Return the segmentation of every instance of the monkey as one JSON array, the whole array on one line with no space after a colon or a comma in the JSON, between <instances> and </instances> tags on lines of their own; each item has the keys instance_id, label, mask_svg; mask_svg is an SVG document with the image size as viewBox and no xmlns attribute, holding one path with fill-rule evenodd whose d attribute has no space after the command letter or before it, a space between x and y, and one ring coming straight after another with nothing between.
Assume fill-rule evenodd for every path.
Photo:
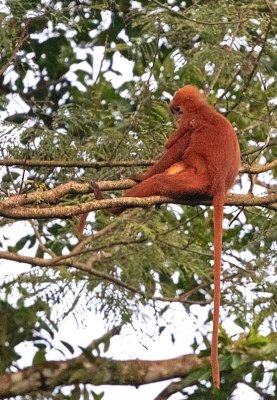
<instances>
[{"instance_id":1,"label":"monkey","mask_svg":"<svg viewBox=\"0 0 277 400\"><path fill-rule=\"evenodd\" d=\"M220 286L223 222L223 211L227 192L233 185L239 170L240 162L240 149L234 129L228 120L207 103L206 97L193 85L186 85L175 93L170 104L170 110L178 122L178 128L168 139L165 146L165 151L161 158L146 172L133 178L138 183L124 193L124 197L146 197L154 195L165 195L177 201L188 196L206 195L212 198L214 234L214 290L213 321L211 351L211 361L213 384L215 388L220 389L220 372L218 356L218 334L220 303ZM127 207L117 207L109 210L116 215L120 214Z\"/></svg>"},{"instance_id":2,"label":"monkey","mask_svg":"<svg viewBox=\"0 0 277 400\"><path fill-rule=\"evenodd\" d=\"M129 178L137 182L144 180L151 176L164 170L168 167L179 161L184 151L188 144L189 135L192 130L193 125L193 121L189 121L189 122L185 127L184 124L180 124L177 130L173 132L166 142L165 147L166 151L165 153L158 162L154 164L152 168L147 172L143 174L130 176ZM80 216L77 226L76 234L79 239L82 237L86 221L89 213L85 213ZM104 198L102 193L99 187L95 182L90 182L90 188L94 195L96 200L100 200ZM123 210L123 208L112 208L108 210L114 214L120 214ZM176 115L175 116L178 124L178 119ZM172 149L169 151L167 150Z\"/></svg>"}]
</instances>

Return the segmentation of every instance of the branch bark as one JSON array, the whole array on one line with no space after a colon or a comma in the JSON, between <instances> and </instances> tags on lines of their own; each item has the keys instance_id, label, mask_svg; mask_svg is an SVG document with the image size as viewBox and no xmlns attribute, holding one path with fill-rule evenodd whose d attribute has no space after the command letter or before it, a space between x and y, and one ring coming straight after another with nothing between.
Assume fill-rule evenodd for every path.
<instances>
[{"instance_id":1,"label":"branch bark","mask_svg":"<svg viewBox=\"0 0 277 400\"><path fill-rule=\"evenodd\" d=\"M145 166L149 166L154 164L157 160L150 160L122 161L87 161L79 160L75 161L53 160L39 160L31 159L33 160L11 159L0 159L0 165L9 166L14 166L37 167L66 167L71 168L69 167L84 168L94 168L96 169L106 167L122 167Z\"/></svg>"},{"instance_id":2,"label":"branch bark","mask_svg":"<svg viewBox=\"0 0 277 400\"><path fill-rule=\"evenodd\" d=\"M171 359L150 361L151 360L117 360L106 358L92 356L88 358L83 355L70 360L62 361L49 361L39 365L25 368L18 372L11 373L0 376L0 399L6 399L18 395L25 395L34 391L51 390L58 386L77 384L110 385L131 385L137 387L141 385L161 381L178 377L186 377L192 370L209 364L209 357L200 357L192 355L185 355Z\"/></svg>"},{"instance_id":3,"label":"branch bark","mask_svg":"<svg viewBox=\"0 0 277 400\"><path fill-rule=\"evenodd\" d=\"M92 267L92 263L83 263L75 259L76 256L87 252L91 253L95 252L97 257L98 255L98 261L101 260L101 254L99 257L97 249L88 249L83 251L77 252L74 249L70 254L63 256L57 256L47 259L36 257L32 257L6 251L0 251L0 259L3 259L31 265L35 267L50 268L57 268L61 266L70 268L74 268L97 278L101 281L107 281L116 286L129 292L140 296L145 299L156 301L160 301L173 303L177 302L183 304L192 304L205 305L209 303L209 301L202 301L192 300L190 297L198 290L207 285L199 285L193 289L178 296L169 297L155 296L148 297L146 293L135 287L116 277L112 272L106 273ZM140 243L139 241L135 241L132 243ZM115 246L119 246L118 242ZM126 244L125 242L120 244Z\"/></svg>"},{"instance_id":4,"label":"branch bark","mask_svg":"<svg viewBox=\"0 0 277 400\"><path fill-rule=\"evenodd\" d=\"M145 166L145 167L153 165L157 160L153 159L145 160L127 161L121 160L123 161L87 161L79 160L75 161L53 160L37 160L5 159L0 160L0 165L7 166L39 167L49 167L78 168L91 168L95 169L117 167L134 167ZM242 165L240 169L240 173L258 174L264 172L271 170L277 166L277 160L276 160L264 165L253 165L255 166Z\"/></svg>"},{"instance_id":5,"label":"branch bark","mask_svg":"<svg viewBox=\"0 0 277 400\"><path fill-rule=\"evenodd\" d=\"M59 205L49 206L43 205L39 208L39 204L43 202L52 202L62 195L72 191L73 186L78 193L86 193L89 188L89 184L79 184L75 182L62 185L48 191L13 196L4 201L0 202L0 216L6 217L19 220L24 220L32 218L38 219L51 218L67 218L97 210L120 206L133 207L148 207L152 205L166 203L180 204L193 206L198 205L212 205L211 199L205 198L187 198L177 202L171 198L162 196L153 196L145 198L126 197L100 200L95 200L81 204L73 205ZM277 193L260 197L256 197L248 194L244 195L229 194L224 205L247 206L270 206L277 202ZM116 186L116 182L106 182L98 185L103 190L108 190L107 187ZM120 182L120 188L131 186L129 182L135 183L129 180ZM32 207L23 207L25 205L33 203Z\"/></svg>"}]
</instances>

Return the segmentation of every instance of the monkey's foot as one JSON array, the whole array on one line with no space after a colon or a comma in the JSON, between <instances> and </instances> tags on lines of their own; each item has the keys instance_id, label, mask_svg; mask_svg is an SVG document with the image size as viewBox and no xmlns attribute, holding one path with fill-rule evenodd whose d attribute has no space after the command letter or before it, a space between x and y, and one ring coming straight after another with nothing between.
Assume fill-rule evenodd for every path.
<instances>
[{"instance_id":1,"label":"monkey's foot","mask_svg":"<svg viewBox=\"0 0 277 400\"><path fill-rule=\"evenodd\" d=\"M143 174L138 174L136 175L132 175L127 178L130 179L131 179L138 183L142 181L143 179Z\"/></svg>"},{"instance_id":2,"label":"monkey's foot","mask_svg":"<svg viewBox=\"0 0 277 400\"><path fill-rule=\"evenodd\" d=\"M89 186L91 190L94 194L96 200L100 200L104 199L104 197L101 190L98 185L98 184L92 181L89 184Z\"/></svg>"}]
</instances>

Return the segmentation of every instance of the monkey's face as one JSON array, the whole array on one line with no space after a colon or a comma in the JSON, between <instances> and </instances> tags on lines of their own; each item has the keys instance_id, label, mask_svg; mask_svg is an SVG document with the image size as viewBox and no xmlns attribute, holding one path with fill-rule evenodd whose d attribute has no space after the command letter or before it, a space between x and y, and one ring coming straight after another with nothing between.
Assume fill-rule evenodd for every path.
<instances>
[{"instance_id":1,"label":"monkey's face","mask_svg":"<svg viewBox=\"0 0 277 400\"><path fill-rule=\"evenodd\" d=\"M193 112L199 108L203 103L207 103L205 97L201 94L197 88L191 85L186 85L175 93L170 103L170 109L178 125L184 114L187 113Z\"/></svg>"}]
</instances>

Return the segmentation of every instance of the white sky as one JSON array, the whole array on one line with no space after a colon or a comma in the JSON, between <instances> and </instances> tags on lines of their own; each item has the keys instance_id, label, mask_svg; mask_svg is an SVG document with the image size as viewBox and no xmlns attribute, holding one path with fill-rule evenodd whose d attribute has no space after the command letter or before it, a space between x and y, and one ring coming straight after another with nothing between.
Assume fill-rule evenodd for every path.
<instances>
[{"instance_id":1,"label":"white sky","mask_svg":"<svg viewBox=\"0 0 277 400\"><path fill-rule=\"evenodd\" d=\"M141 328L144 332L147 325L147 333L155 335L155 322L150 319L146 323L142 321L137 321L138 331L137 335L133 328L124 327L121 335L112 339L109 351L102 355L120 359L140 358L145 359L161 359L174 357L192 352L191 345L195 336L201 339L197 330L203 330L203 324L206 319L210 306L201 307L196 305L191 308L199 317L194 319L186 313L180 304L173 304L171 308L164 316L165 321L172 323L172 327L164 331L161 335L153 340L139 333ZM106 333L105 324L101 317L88 311L85 328L78 328L72 316L68 317L60 324L58 338L77 346L85 347L93 340ZM104 400L124 399L141 400L153 400L163 388L167 386L168 381L155 384L145 385L137 389L132 387L115 386L95 387L95 392L105 391ZM91 73L91 85L94 81L99 71L104 51L104 47L94 47L91 51L78 50L78 57L81 63L73 65L67 75L74 81L76 77L75 70L83 69ZM114 56L114 68L123 74L119 76L111 72L106 74L106 78L111 81L115 87L119 87L124 81L128 81L132 79L133 64L116 52ZM5 245L12 244L22 236L32 232L28 222L17 222L8 227L6 226L0 230L0 241L5 242L2 235L11 238ZM16 95L11 95L7 111L0 116L1 119L16 112L26 112L29 107ZM0 265L0 278L9 273L19 273L29 269L27 265L1 260ZM259 400L258 394L245 385L240 384L233 398L235 400ZM21 367L31 365L35 349L27 343L19 346L25 356L20 362ZM242 333L241 329L229 318L222 324L230 335ZM52 350L47 353L48 360L61 358L59 352ZM93 62L93 70L85 60L87 52L90 52ZM6 79L12 81L15 77L11 69L6 72ZM31 86L35 83L31 74L27 78L26 83ZM103 14L103 24L108 23L109 17L108 13ZM29 249L21 249L20 254L31 255ZM177 394L169 398L173 400L178 400L184 397ZM176 340L173 345L170 336L173 332ZM82 91L81 83L75 82L76 86ZM243 192L247 192L248 184L246 181ZM221 315L224 320L224 310L222 308ZM238 193L238 185L234 190ZM150 316L152 312L149 308L148 312ZM68 353L69 359L72 354Z\"/></svg>"}]
</instances>

